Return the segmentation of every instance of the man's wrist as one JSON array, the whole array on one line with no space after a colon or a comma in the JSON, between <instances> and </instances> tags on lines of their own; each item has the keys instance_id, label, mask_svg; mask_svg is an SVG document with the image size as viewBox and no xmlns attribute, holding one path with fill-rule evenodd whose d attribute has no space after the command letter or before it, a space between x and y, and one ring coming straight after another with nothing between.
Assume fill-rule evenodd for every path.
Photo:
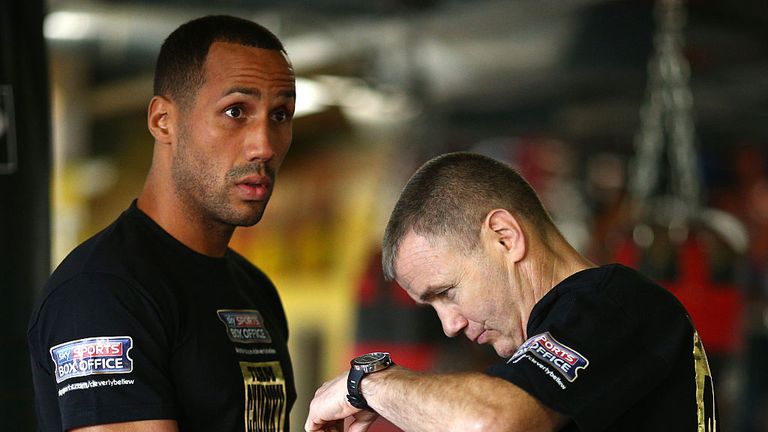
<instances>
[{"instance_id":1,"label":"man's wrist","mask_svg":"<svg viewBox=\"0 0 768 432\"><path fill-rule=\"evenodd\" d=\"M347 379L347 394L346 398L349 404L355 408L373 411L362 391L362 381L370 379L370 375L377 375L389 368L393 363L389 354L385 352L373 352L354 358L350 363L351 367Z\"/></svg>"},{"instance_id":2,"label":"man's wrist","mask_svg":"<svg viewBox=\"0 0 768 432\"><path fill-rule=\"evenodd\" d=\"M374 407L379 405L379 400L378 396L386 391L386 386L391 380L392 376L397 374L397 370L402 369L398 366L393 364L392 366L379 372L367 375L361 384L360 391L363 395L367 404L372 411L378 411Z\"/></svg>"}]
</instances>

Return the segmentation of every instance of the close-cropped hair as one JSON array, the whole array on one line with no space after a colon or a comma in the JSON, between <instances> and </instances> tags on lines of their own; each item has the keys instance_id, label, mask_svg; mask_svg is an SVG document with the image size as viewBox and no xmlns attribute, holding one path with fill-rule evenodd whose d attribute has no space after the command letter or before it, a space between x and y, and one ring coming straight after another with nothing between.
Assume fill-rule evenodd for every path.
<instances>
[{"instance_id":1,"label":"close-cropped hair","mask_svg":"<svg viewBox=\"0 0 768 432\"><path fill-rule=\"evenodd\" d=\"M470 252L478 247L481 227L488 213L494 209L505 209L526 220L544 237L554 224L531 185L511 166L491 158L471 152L455 152L442 155L428 161L417 170L406 184L392 212L384 234L382 250L382 262L386 279L394 280L394 261L403 238L411 231L431 239L444 239L458 251Z\"/></svg>"},{"instance_id":2,"label":"close-cropped hair","mask_svg":"<svg viewBox=\"0 0 768 432\"><path fill-rule=\"evenodd\" d=\"M225 42L265 49L286 52L282 43L274 34L264 27L249 20L227 15L211 15L192 20L180 26L168 36L162 45L156 63L154 79L154 95L168 97L184 108L190 107L197 92L204 82L204 66L210 46L215 42Z\"/></svg>"}]
</instances>

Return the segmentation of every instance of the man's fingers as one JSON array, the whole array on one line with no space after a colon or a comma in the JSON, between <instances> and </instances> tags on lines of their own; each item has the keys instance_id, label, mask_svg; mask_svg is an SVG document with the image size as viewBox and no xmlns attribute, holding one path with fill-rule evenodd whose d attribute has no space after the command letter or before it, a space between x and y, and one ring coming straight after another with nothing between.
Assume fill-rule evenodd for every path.
<instances>
[{"instance_id":1,"label":"man's fingers","mask_svg":"<svg viewBox=\"0 0 768 432\"><path fill-rule=\"evenodd\" d=\"M317 423L309 419L305 424L305 432L343 432L343 420L339 421Z\"/></svg>"},{"instance_id":2,"label":"man's fingers","mask_svg":"<svg viewBox=\"0 0 768 432\"><path fill-rule=\"evenodd\" d=\"M379 416L379 415L373 412L367 411L361 411L353 415L353 420L349 427L348 432L366 432L373 423Z\"/></svg>"}]
</instances>

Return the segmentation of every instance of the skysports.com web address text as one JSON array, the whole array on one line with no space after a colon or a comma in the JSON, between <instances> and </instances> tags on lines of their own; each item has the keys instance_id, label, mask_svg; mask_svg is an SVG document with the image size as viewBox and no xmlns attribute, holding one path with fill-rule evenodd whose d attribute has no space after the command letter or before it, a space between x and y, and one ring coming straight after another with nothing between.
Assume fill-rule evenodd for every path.
<instances>
[{"instance_id":1,"label":"skysports.com web address text","mask_svg":"<svg viewBox=\"0 0 768 432\"><path fill-rule=\"evenodd\" d=\"M58 394L59 396L63 396L65 394L70 391L87 389L108 386L131 385L135 382L131 379L108 379L106 380L92 380L76 383L69 384L59 389Z\"/></svg>"}]
</instances>

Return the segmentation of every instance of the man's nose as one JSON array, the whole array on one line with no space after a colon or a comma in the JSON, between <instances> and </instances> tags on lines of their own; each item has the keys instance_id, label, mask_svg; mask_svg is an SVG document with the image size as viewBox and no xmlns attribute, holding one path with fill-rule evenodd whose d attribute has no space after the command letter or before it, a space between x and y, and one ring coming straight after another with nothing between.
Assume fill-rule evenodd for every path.
<instances>
[{"instance_id":1,"label":"man's nose","mask_svg":"<svg viewBox=\"0 0 768 432\"><path fill-rule=\"evenodd\" d=\"M449 337L453 337L459 334L468 324L468 320L461 315L458 311L450 307L435 307L443 328L444 333Z\"/></svg>"},{"instance_id":2,"label":"man's nose","mask_svg":"<svg viewBox=\"0 0 768 432\"><path fill-rule=\"evenodd\" d=\"M265 162L270 160L275 156L274 134L271 130L268 119L262 120L260 119L253 122L246 131L244 146L245 159L250 162L258 161Z\"/></svg>"}]
</instances>

